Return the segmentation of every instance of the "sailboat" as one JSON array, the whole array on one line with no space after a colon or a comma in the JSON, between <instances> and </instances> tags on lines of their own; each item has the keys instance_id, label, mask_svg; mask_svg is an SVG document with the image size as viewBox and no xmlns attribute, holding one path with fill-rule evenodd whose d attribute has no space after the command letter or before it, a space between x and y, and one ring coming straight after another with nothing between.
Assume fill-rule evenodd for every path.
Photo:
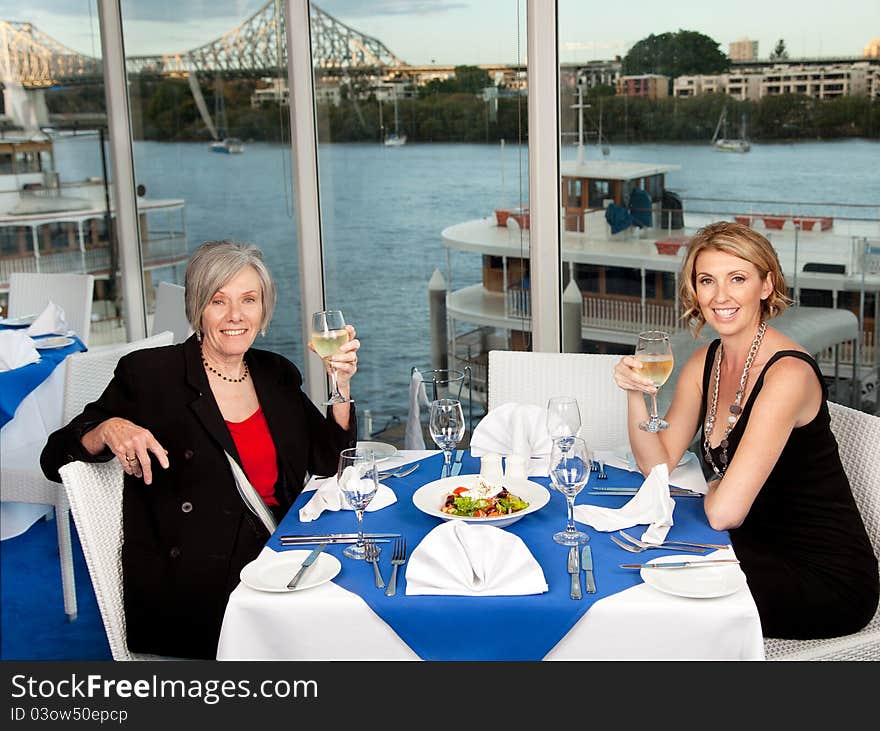
<instances>
[{"instance_id":1,"label":"sailboat","mask_svg":"<svg viewBox=\"0 0 880 731\"><path fill-rule=\"evenodd\" d=\"M227 124L226 119L225 101L222 86L222 77L218 76L215 83L215 117L218 129L217 135L210 145L210 151L227 154L232 154L243 153L244 149L243 143L240 139L233 137L225 137Z\"/></svg>"},{"instance_id":2,"label":"sailboat","mask_svg":"<svg viewBox=\"0 0 880 731\"><path fill-rule=\"evenodd\" d=\"M717 150L728 152L735 152L744 153L750 151L751 145L745 137L745 116L743 115L741 126L740 138L727 138L726 134L727 116L727 108L725 105L720 116L712 139L712 143ZM719 131L722 133L719 138Z\"/></svg>"},{"instance_id":3,"label":"sailboat","mask_svg":"<svg viewBox=\"0 0 880 731\"><path fill-rule=\"evenodd\" d=\"M407 138L405 134L400 134L399 130L398 107L396 88L393 95L394 111L394 131L385 136L384 142L385 146L396 147L405 145Z\"/></svg>"}]
</instances>

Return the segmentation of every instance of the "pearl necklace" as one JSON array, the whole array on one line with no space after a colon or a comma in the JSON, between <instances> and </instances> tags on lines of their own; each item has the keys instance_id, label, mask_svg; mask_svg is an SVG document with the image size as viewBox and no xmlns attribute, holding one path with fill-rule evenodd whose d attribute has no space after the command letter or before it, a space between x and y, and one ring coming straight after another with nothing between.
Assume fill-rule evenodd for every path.
<instances>
[{"instance_id":1,"label":"pearl necklace","mask_svg":"<svg viewBox=\"0 0 880 731\"><path fill-rule=\"evenodd\" d=\"M210 365L204 356L202 351L202 360L204 365L207 370L213 373L226 382L235 383L240 383L244 381L248 378L249 372L248 366L246 362L244 362L244 374L239 378L230 378L221 373Z\"/></svg>"},{"instance_id":2,"label":"pearl necklace","mask_svg":"<svg viewBox=\"0 0 880 731\"><path fill-rule=\"evenodd\" d=\"M723 477L728 465L728 456L727 449L729 445L728 437L742 412L741 404L748 378L749 372L755 357L759 349L766 330L766 322L761 322L749 350L740 379L739 388L736 393L734 401L729 408L730 414L723 438L720 443L721 451L720 457L721 469L716 465L711 454L710 439L716 419L720 379L721 362L723 357L723 342L719 347L714 372L714 388L711 407L705 423L704 434L704 450L709 464L719 478Z\"/></svg>"}]
</instances>

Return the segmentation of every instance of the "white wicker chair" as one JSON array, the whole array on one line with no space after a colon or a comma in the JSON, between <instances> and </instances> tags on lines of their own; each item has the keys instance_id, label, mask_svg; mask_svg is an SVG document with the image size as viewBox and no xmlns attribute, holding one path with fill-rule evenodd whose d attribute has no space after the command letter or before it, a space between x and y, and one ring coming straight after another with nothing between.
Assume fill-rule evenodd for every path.
<instances>
[{"instance_id":1,"label":"white wicker chair","mask_svg":"<svg viewBox=\"0 0 880 731\"><path fill-rule=\"evenodd\" d=\"M612 449L628 443L626 395L616 385L613 379L613 368L620 359L620 355L543 353L515 351L490 351L488 370L488 410L509 402L533 404L546 407L549 397L561 395L573 396L578 400L582 422L581 434L592 449Z\"/></svg>"},{"instance_id":2,"label":"white wicker chair","mask_svg":"<svg viewBox=\"0 0 880 731\"><path fill-rule=\"evenodd\" d=\"M123 533L122 528L122 499L124 474L118 460L103 463L72 462L61 467L60 472L77 528L113 659L117 661L173 659L159 656L131 653L127 646L126 623L124 611L121 554Z\"/></svg>"},{"instance_id":3,"label":"white wicker chair","mask_svg":"<svg viewBox=\"0 0 880 731\"><path fill-rule=\"evenodd\" d=\"M19 317L42 312L50 300L64 309L65 318L70 328L74 330L83 343L89 344L94 277L89 274L73 274L63 273L53 274L26 272L15 272L10 275L9 294L9 317Z\"/></svg>"},{"instance_id":4,"label":"white wicker chair","mask_svg":"<svg viewBox=\"0 0 880 731\"><path fill-rule=\"evenodd\" d=\"M880 550L880 418L829 401L833 432L837 440L843 465L848 477L858 507L876 555ZM880 660L880 609L868 625L858 633L840 637L820 640L786 640L765 638L765 654L768 660Z\"/></svg>"},{"instance_id":5,"label":"white wicker chair","mask_svg":"<svg viewBox=\"0 0 880 731\"><path fill-rule=\"evenodd\" d=\"M45 478L39 464L40 454L44 445L35 443L10 452L6 457L0 470L0 500L53 506L56 518L65 613L71 622L77 617L77 607L69 517L69 504L64 490L56 483ZM83 410L86 404L98 398L111 379L117 363L121 356L136 349L172 344L172 333L166 331L150 338L74 354L68 357L66 364L64 392L62 408L62 424L66 424Z\"/></svg>"},{"instance_id":6,"label":"white wicker chair","mask_svg":"<svg viewBox=\"0 0 880 731\"><path fill-rule=\"evenodd\" d=\"M193 330L185 315L185 287L164 281L158 284L152 328L153 334L168 330L173 333L174 343L180 343L187 339Z\"/></svg>"}]
</instances>

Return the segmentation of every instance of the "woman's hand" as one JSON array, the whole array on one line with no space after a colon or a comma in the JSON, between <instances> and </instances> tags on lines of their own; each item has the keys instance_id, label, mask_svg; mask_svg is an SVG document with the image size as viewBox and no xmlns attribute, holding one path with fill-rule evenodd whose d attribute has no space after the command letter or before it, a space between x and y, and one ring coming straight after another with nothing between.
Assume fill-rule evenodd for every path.
<instances>
[{"instance_id":1,"label":"woman's hand","mask_svg":"<svg viewBox=\"0 0 880 731\"><path fill-rule=\"evenodd\" d=\"M337 385L344 393L348 393L350 380L357 370L357 352L360 347L360 342L355 338L356 332L354 327L350 325L345 325L349 335L349 341L341 347L340 352L323 360L328 374L332 375L332 369L336 370ZM316 352L311 342L308 345L309 349Z\"/></svg>"},{"instance_id":2,"label":"woman's hand","mask_svg":"<svg viewBox=\"0 0 880 731\"><path fill-rule=\"evenodd\" d=\"M657 389L652 380L641 374L641 370L644 366L638 359L632 356L623 356L614 369L614 379L619 388L625 391L633 391L642 392L648 394L656 393Z\"/></svg>"},{"instance_id":3,"label":"woman's hand","mask_svg":"<svg viewBox=\"0 0 880 731\"><path fill-rule=\"evenodd\" d=\"M152 463L149 455L151 451L160 465L167 470L169 463L167 452L147 429L140 427L126 419L118 417L112 417L84 435L82 439L83 446L92 454L98 454L106 447L110 449L121 463L125 472L143 479L148 486L152 481Z\"/></svg>"}]
</instances>

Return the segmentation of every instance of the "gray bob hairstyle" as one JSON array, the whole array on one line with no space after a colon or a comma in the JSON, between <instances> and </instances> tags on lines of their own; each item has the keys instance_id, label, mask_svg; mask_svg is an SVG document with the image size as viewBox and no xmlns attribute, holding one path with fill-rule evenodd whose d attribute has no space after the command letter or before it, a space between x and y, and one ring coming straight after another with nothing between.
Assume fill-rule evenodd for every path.
<instances>
[{"instance_id":1,"label":"gray bob hairstyle","mask_svg":"<svg viewBox=\"0 0 880 731\"><path fill-rule=\"evenodd\" d=\"M264 262L262 251L253 244L228 240L206 241L191 254L185 274L185 307L187 319L197 333L201 330L201 316L215 294L244 268L250 265L256 272L261 282L262 306L262 317L258 327L263 335L273 315L276 299L276 289L274 281Z\"/></svg>"}]
</instances>

